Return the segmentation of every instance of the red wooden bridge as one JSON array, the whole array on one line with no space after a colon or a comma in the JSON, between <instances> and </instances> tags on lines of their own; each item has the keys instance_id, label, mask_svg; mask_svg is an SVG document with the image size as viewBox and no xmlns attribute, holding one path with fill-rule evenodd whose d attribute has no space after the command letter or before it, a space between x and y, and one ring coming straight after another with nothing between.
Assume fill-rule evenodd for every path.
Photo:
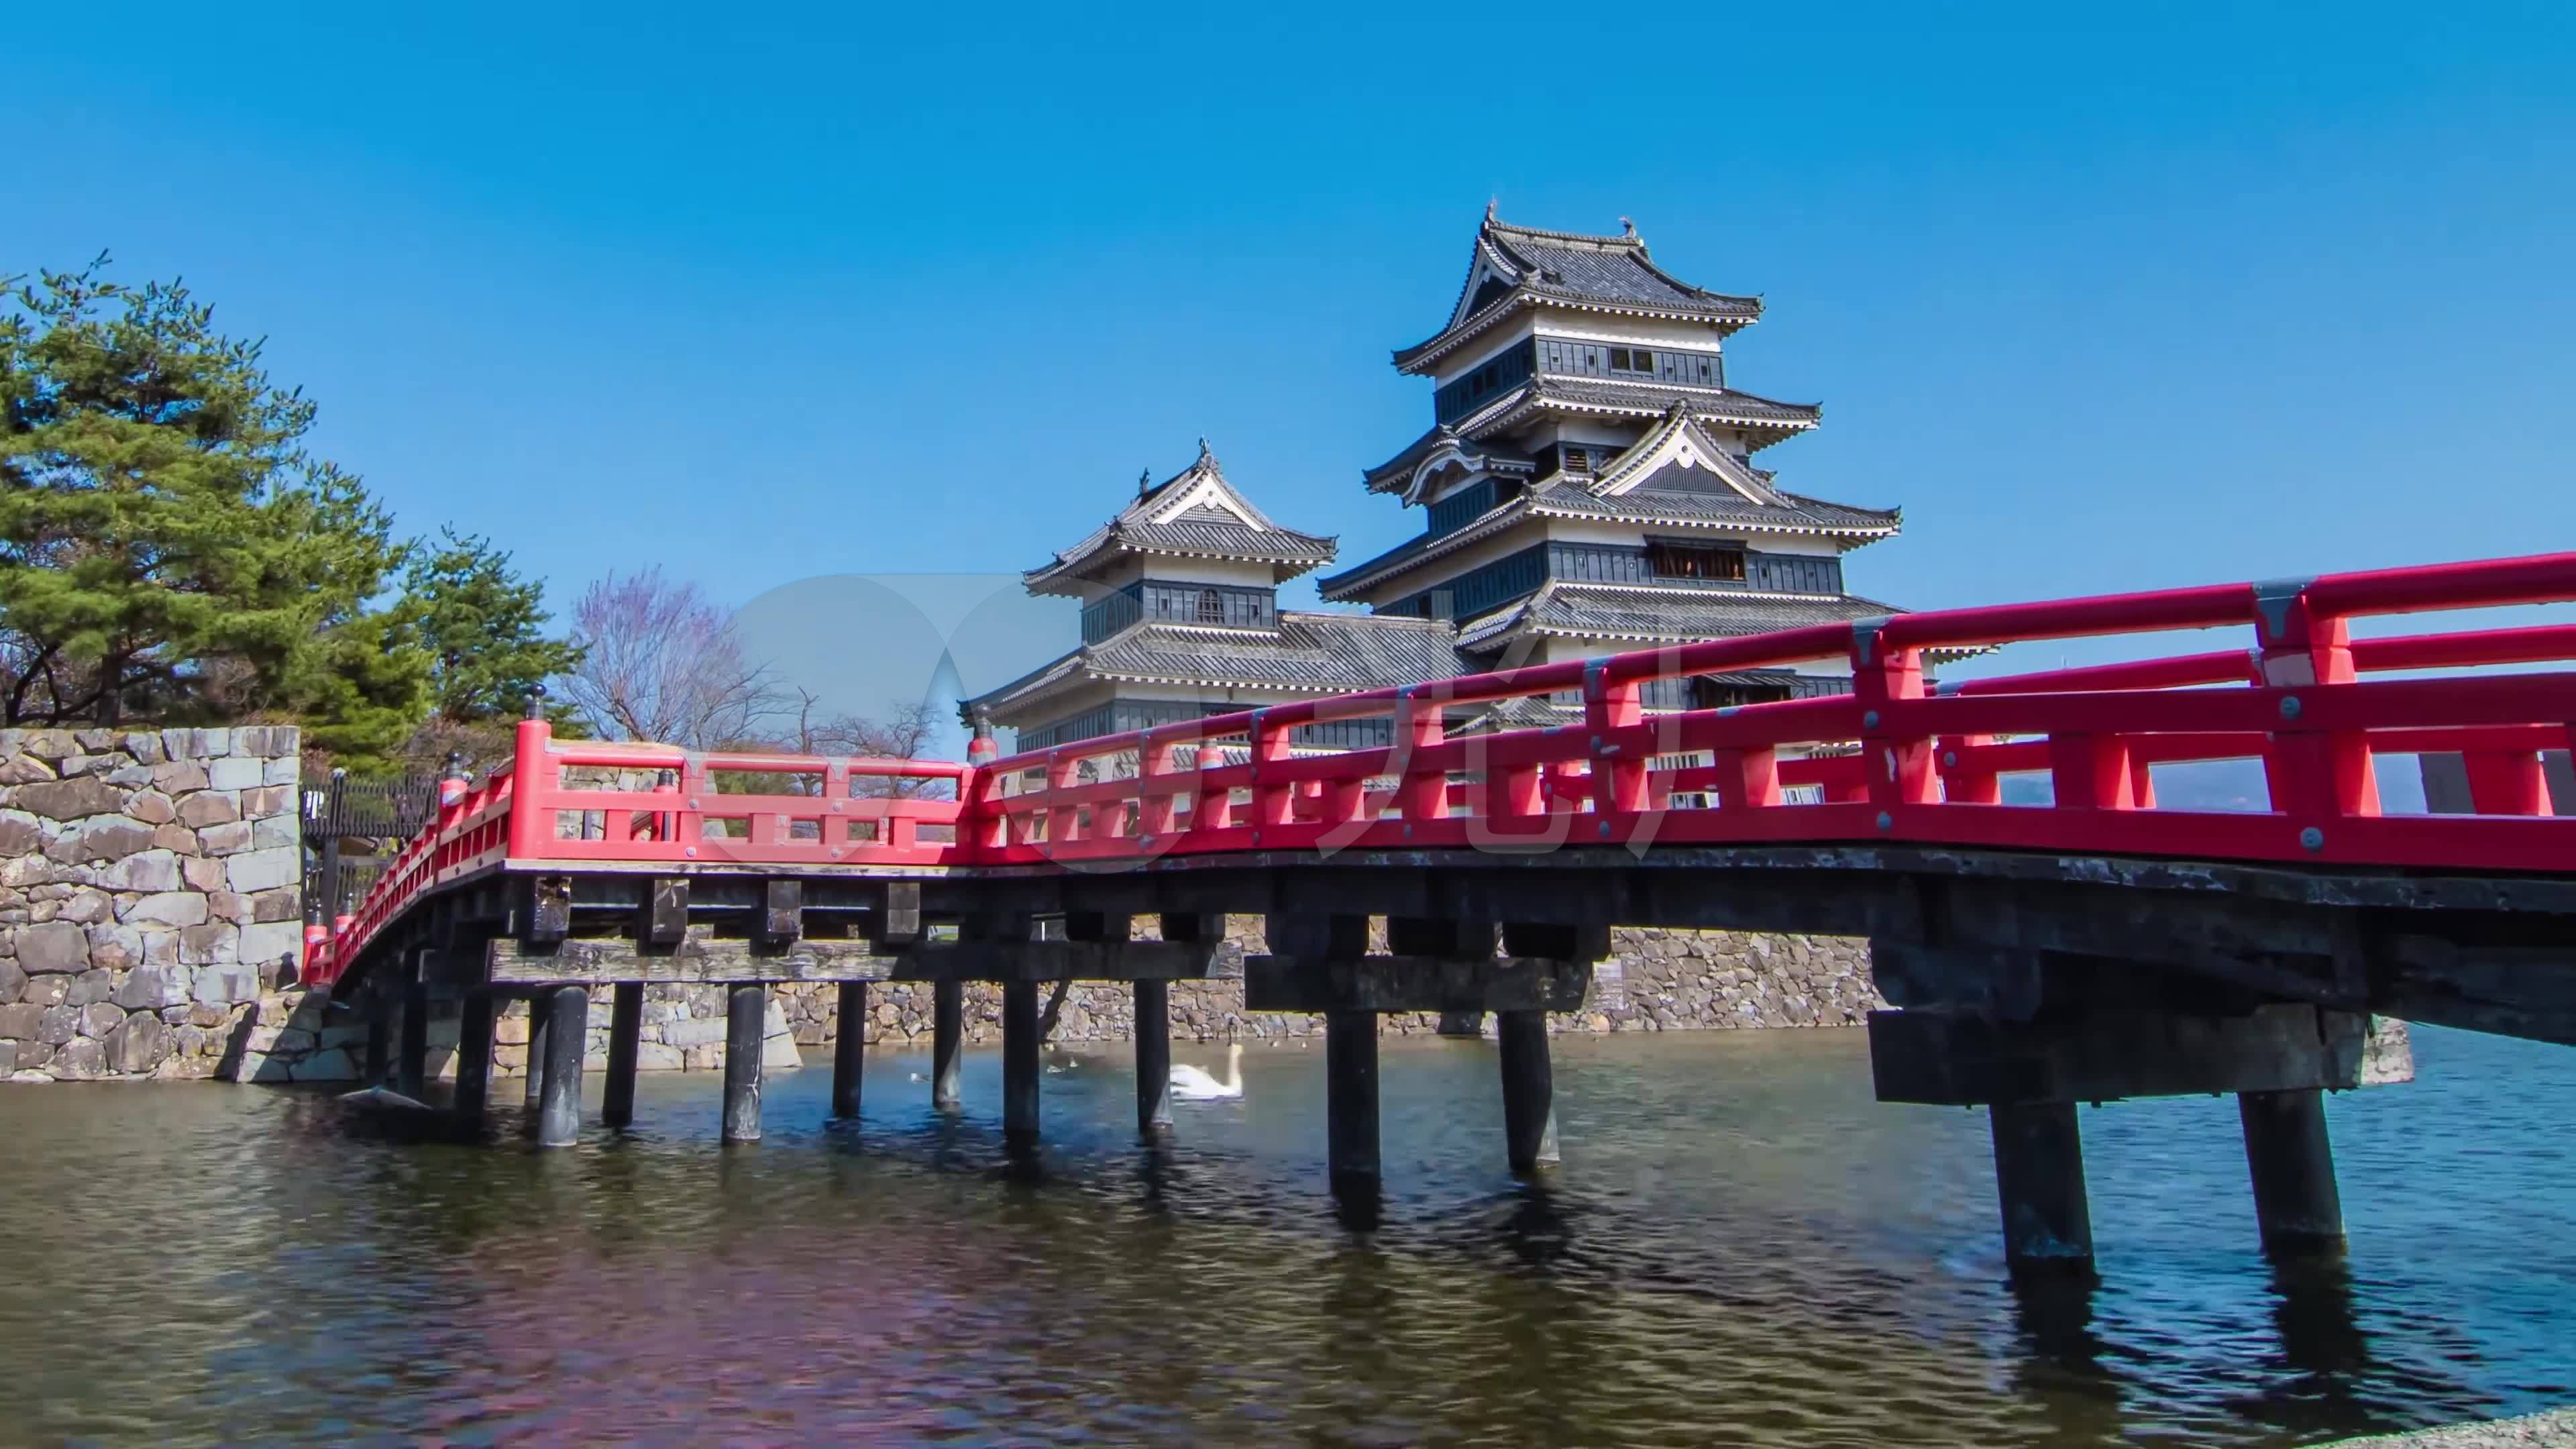
<instances>
[{"instance_id":1,"label":"red wooden bridge","mask_svg":"<svg viewBox=\"0 0 2576 1449\"><path fill-rule=\"evenodd\" d=\"M874 980L938 984L935 1092L954 1100L959 982L1004 983L1007 1133L1035 1140L1038 983L1072 978L1135 983L1142 1127L1165 1127L1166 983L1216 970L1225 912L1265 915L1270 952L1245 960L1247 1009L1326 1012L1335 1183L1356 1196L1376 1182L1375 1012L1497 1011L1512 1163L1524 1169L1554 1156L1544 1012L1579 1006L1613 924L1867 935L1888 1010L1870 1025L1881 1098L1988 1106L2013 1259L2090 1261L2074 1102L2182 1092L2240 1093L2266 1241L2341 1237L2319 1093L2370 1079L2373 1013L2576 1043L2576 820L2552 815L2542 755L2571 746L2576 672L2514 670L2576 659L2576 625L2351 636L2360 618L2576 601L2576 553L2289 580L1912 614L1484 674L1207 718L996 760L983 740L968 763L748 754L554 740L542 720L521 725L513 764L446 786L435 820L308 952L307 974L403 1026L396 1070L417 1088L427 1014L452 1004L464 1017L458 1107L481 1114L495 996L533 995L548 1042L530 1094L540 1141L568 1141L579 1127L582 1024L592 989L616 988L607 1117L629 1115L641 982L732 982L727 1136L757 1137L760 1030L768 982L841 982L845 1022ZM2247 628L2243 647L1926 688L1925 655L2032 640ZM1651 681L1830 660L1848 663L1850 695L1649 713ZM2473 814L2383 813L2374 761L2431 754L2463 759ZM2258 761L2267 799L2233 811L2160 804L2154 766ZM1311 750L1300 730L1363 718L1387 720L1386 746ZM856 1111L856 1032L843 1031L835 1106ZM1369 952L1369 916L1386 917L1388 950Z\"/></svg>"}]
</instances>

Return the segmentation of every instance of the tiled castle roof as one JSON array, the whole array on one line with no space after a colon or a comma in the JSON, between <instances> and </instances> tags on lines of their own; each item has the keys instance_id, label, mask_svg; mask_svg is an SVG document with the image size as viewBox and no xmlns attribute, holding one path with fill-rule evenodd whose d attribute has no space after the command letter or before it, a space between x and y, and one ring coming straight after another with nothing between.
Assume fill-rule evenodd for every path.
<instances>
[{"instance_id":1,"label":"tiled castle roof","mask_svg":"<svg viewBox=\"0 0 2576 1449\"><path fill-rule=\"evenodd\" d=\"M1492 651L1525 634L1534 633L1614 643L1644 644L1724 638L1901 613L1897 607L1860 597L1804 598L1688 587L1590 584L1552 581L1523 600L1464 625L1457 646L1463 651Z\"/></svg>"},{"instance_id":2,"label":"tiled castle roof","mask_svg":"<svg viewBox=\"0 0 2576 1449\"><path fill-rule=\"evenodd\" d=\"M1631 225L1620 236L1600 236L1544 230L1502 223L1489 208L1479 232L1467 278L1448 324L1436 336L1393 354L1397 368L1409 372L1423 370L1453 349L1527 307L1553 305L1625 315L1712 321L1730 331L1758 320L1763 306L1758 298L1714 293L1680 281L1656 265Z\"/></svg>"},{"instance_id":3,"label":"tiled castle roof","mask_svg":"<svg viewBox=\"0 0 2576 1449\"><path fill-rule=\"evenodd\" d=\"M1161 483L1144 486L1124 510L1050 562L1023 575L1031 593L1079 593L1083 576L1108 558L1124 552L1270 563L1278 580L1288 579L1334 559L1337 541L1328 536L1308 535L1276 525L1228 482L1203 439L1198 457L1188 468Z\"/></svg>"},{"instance_id":4,"label":"tiled castle roof","mask_svg":"<svg viewBox=\"0 0 2576 1449\"><path fill-rule=\"evenodd\" d=\"M1380 688L1455 675L1470 668L1454 653L1454 628L1446 622L1374 615L1281 612L1275 631L1143 622L1095 644L1084 646L969 703L973 706L1011 714L1056 691L1082 682L1099 681L1210 689L1272 689L1316 695Z\"/></svg>"},{"instance_id":5,"label":"tiled castle roof","mask_svg":"<svg viewBox=\"0 0 2576 1449\"><path fill-rule=\"evenodd\" d=\"M1578 484L1560 480L1543 484L1449 534L1416 536L1350 569L1318 580L1319 593L1328 600L1344 599L1398 572L1510 530L1517 522L1534 517L1592 518L1671 527L1708 527L1759 533L1830 536L1862 543L1898 534L1902 525L1901 511L1858 508L1782 493L1783 507L1764 506L1719 494L1639 489L1620 495L1598 496Z\"/></svg>"}]
</instances>

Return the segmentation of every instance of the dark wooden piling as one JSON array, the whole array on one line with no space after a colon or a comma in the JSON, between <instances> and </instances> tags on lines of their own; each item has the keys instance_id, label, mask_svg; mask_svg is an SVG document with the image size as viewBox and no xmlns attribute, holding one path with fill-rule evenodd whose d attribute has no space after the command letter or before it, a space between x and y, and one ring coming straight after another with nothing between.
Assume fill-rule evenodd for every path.
<instances>
[{"instance_id":1,"label":"dark wooden piling","mask_svg":"<svg viewBox=\"0 0 2576 1449\"><path fill-rule=\"evenodd\" d=\"M1004 1133L1007 1146L1023 1150L1033 1147L1039 1139L1040 1061L1038 988L1036 982L1012 981L1003 986L1004 1082Z\"/></svg>"},{"instance_id":2,"label":"dark wooden piling","mask_svg":"<svg viewBox=\"0 0 2576 1449\"><path fill-rule=\"evenodd\" d=\"M568 1146L577 1141L581 1130L582 1079L587 1033L588 992L580 986L557 987L541 1005L547 1020L544 1079L542 1088L537 1140L540 1147Z\"/></svg>"},{"instance_id":3,"label":"dark wooden piling","mask_svg":"<svg viewBox=\"0 0 2576 1449\"><path fill-rule=\"evenodd\" d=\"M2093 1250L2076 1107L2072 1102L1996 1104L1989 1107L1998 1192L2008 1263L2014 1271L2092 1271Z\"/></svg>"},{"instance_id":4,"label":"dark wooden piling","mask_svg":"<svg viewBox=\"0 0 2576 1449\"><path fill-rule=\"evenodd\" d=\"M422 1098L426 1093L428 1037L430 1006L428 986L417 980L406 986L401 999L401 1016L395 1070L395 1090L415 1100Z\"/></svg>"},{"instance_id":5,"label":"dark wooden piling","mask_svg":"<svg viewBox=\"0 0 2576 1449\"><path fill-rule=\"evenodd\" d=\"M1552 1098L1552 1065L1545 1013L1538 1011L1502 1011L1496 1013L1501 1081L1503 1090L1508 1162L1513 1173L1529 1173L1560 1161Z\"/></svg>"},{"instance_id":6,"label":"dark wooden piling","mask_svg":"<svg viewBox=\"0 0 2576 1449\"><path fill-rule=\"evenodd\" d=\"M527 996L528 1034L523 1106L526 1114L526 1130L534 1132L540 1109L545 1073L547 1035L547 994L541 990Z\"/></svg>"},{"instance_id":7,"label":"dark wooden piling","mask_svg":"<svg viewBox=\"0 0 2576 1449\"><path fill-rule=\"evenodd\" d=\"M944 979L934 983L932 1095L935 1109L956 1110L961 1103L960 1084L963 1026L963 985L960 981Z\"/></svg>"},{"instance_id":8,"label":"dark wooden piling","mask_svg":"<svg viewBox=\"0 0 2576 1449\"><path fill-rule=\"evenodd\" d=\"M1378 1059L1378 1015L1367 1011L1330 1011L1326 1017L1328 1096L1328 1163L1333 1191L1373 1199L1380 1190Z\"/></svg>"},{"instance_id":9,"label":"dark wooden piling","mask_svg":"<svg viewBox=\"0 0 2576 1449\"><path fill-rule=\"evenodd\" d=\"M2274 1253L2330 1251L2344 1244L2345 1234L2321 1090L2240 1092L2240 1113L2262 1244Z\"/></svg>"},{"instance_id":10,"label":"dark wooden piling","mask_svg":"<svg viewBox=\"0 0 2576 1449\"><path fill-rule=\"evenodd\" d=\"M1168 1134L1172 1127L1170 1075L1171 1062L1168 983L1160 980L1140 980L1133 983L1135 1068L1139 1131L1148 1138Z\"/></svg>"},{"instance_id":11,"label":"dark wooden piling","mask_svg":"<svg viewBox=\"0 0 2576 1449\"><path fill-rule=\"evenodd\" d=\"M842 982L839 987L832 1090L832 1112L835 1117L854 1118L860 1115L864 1036L868 1008L866 982Z\"/></svg>"},{"instance_id":12,"label":"dark wooden piling","mask_svg":"<svg viewBox=\"0 0 2576 1449\"><path fill-rule=\"evenodd\" d=\"M470 1130L480 1129L487 1117L497 1000L487 991L470 991L463 998L457 1049L454 1106L459 1125Z\"/></svg>"},{"instance_id":13,"label":"dark wooden piling","mask_svg":"<svg viewBox=\"0 0 2576 1449\"><path fill-rule=\"evenodd\" d=\"M389 1018L394 1008L391 999L382 991L371 989L366 994L367 1032L362 1079L369 1086L385 1084L392 1069L391 1024Z\"/></svg>"},{"instance_id":14,"label":"dark wooden piling","mask_svg":"<svg viewBox=\"0 0 2576 1449\"><path fill-rule=\"evenodd\" d=\"M614 982L602 1115L603 1122L610 1127L626 1127L633 1121L636 1080L639 1064L644 985L641 981Z\"/></svg>"},{"instance_id":15,"label":"dark wooden piling","mask_svg":"<svg viewBox=\"0 0 2576 1449\"><path fill-rule=\"evenodd\" d=\"M762 1087L767 1008L767 986L761 982L735 983L729 987L722 1140L728 1143L754 1143L762 1138Z\"/></svg>"}]
</instances>

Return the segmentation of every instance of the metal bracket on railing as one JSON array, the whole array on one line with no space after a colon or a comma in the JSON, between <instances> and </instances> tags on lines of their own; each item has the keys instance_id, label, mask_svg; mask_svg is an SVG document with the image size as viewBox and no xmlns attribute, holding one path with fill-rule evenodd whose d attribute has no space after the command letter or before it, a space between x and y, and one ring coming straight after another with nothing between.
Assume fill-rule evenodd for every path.
<instances>
[{"instance_id":1,"label":"metal bracket on railing","mask_svg":"<svg viewBox=\"0 0 2576 1449\"><path fill-rule=\"evenodd\" d=\"M1863 667L1874 667L1877 646L1881 635L1894 616L1883 615L1853 620L1851 625L1853 633L1853 651L1857 664Z\"/></svg>"},{"instance_id":2,"label":"metal bracket on railing","mask_svg":"<svg viewBox=\"0 0 2576 1449\"><path fill-rule=\"evenodd\" d=\"M2300 598L2316 581L2315 576L2257 581L2252 588L2259 630L2266 645L2277 643L2288 628L2290 612Z\"/></svg>"}]
</instances>

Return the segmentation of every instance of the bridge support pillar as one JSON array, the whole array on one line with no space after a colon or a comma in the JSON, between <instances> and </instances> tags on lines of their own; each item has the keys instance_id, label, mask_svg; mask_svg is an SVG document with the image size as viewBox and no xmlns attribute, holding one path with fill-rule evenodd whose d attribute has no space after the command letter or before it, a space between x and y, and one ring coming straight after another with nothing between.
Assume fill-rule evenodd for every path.
<instances>
[{"instance_id":1,"label":"bridge support pillar","mask_svg":"<svg viewBox=\"0 0 2576 1449\"><path fill-rule=\"evenodd\" d=\"M488 1108L496 1000L488 991L468 991L462 1002L454 1095L454 1105L459 1125L469 1131L479 1131L485 1122Z\"/></svg>"},{"instance_id":2,"label":"bridge support pillar","mask_svg":"<svg viewBox=\"0 0 2576 1449\"><path fill-rule=\"evenodd\" d=\"M555 988L542 1004L547 1020L544 1070L537 1139L540 1147L569 1146L578 1140L581 1127L583 1061L587 1034L588 993L584 987L570 986Z\"/></svg>"},{"instance_id":3,"label":"bridge support pillar","mask_svg":"<svg viewBox=\"0 0 2576 1449\"><path fill-rule=\"evenodd\" d=\"M722 1131L722 1140L727 1143L754 1143L762 1139L763 1066L768 998L765 983L743 982L729 986Z\"/></svg>"},{"instance_id":4,"label":"bridge support pillar","mask_svg":"<svg viewBox=\"0 0 2576 1449\"><path fill-rule=\"evenodd\" d=\"M2093 1249L2076 1106L2071 1102L1992 1104L1989 1110L1998 1193L2008 1264L2014 1272L2092 1272Z\"/></svg>"},{"instance_id":5,"label":"bridge support pillar","mask_svg":"<svg viewBox=\"0 0 2576 1449\"><path fill-rule=\"evenodd\" d=\"M945 1111L956 1111L961 1105L960 1083L963 1027L963 983L957 980L941 979L934 984L932 1076L933 1108Z\"/></svg>"},{"instance_id":6,"label":"bridge support pillar","mask_svg":"<svg viewBox=\"0 0 2576 1449\"><path fill-rule=\"evenodd\" d=\"M1552 1098L1552 1066L1545 1013L1537 1011L1505 1011L1496 1013L1508 1161L1513 1173L1528 1174L1560 1161Z\"/></svg>"},{"instance_id":7,"label":"bridge support pillar","mask_svg":"<svg viewBox=\"0 0 2576 1449\"><path fill-rule=\"evenodd\" d=\"M426 1095L426 1068L430 1006L428 987L423 981L415 980L406 985L401 999L398 1049L395 1064L395 1090L416 1101Z\"/></svg>"},{"instance_id":8,"label":"bridge support pillar","mask_svg":"<svg viewBox=\"0 0 2576 1449\"><path fill-rule=\"evenodd\" d=\"M860 1115L864 1033L868 1010L866 982L851 981L839 984L831 1104L833 1117L854 1119Z\"/></svg>"},{"instance_id":9,"label":"bridge support pillar","mask_svg":"<svg viewBox=\"0 0 2576 1449\"><path fill-rule=\"evenodd\" d=\"M371 988L366 994L367 1032L365 1047L366 1057L362 1076L366 1084L372 1086L385 1084L391 1069L391 1038L392 1024L389 1018L394 1008L392 1001L385 993Z\"/></svg>"},{"instance_id":10,"label":"bridge support pillar","mask_svg":"<svg viewBox=\"0 0 2576 1449\"><path fill-rule=\"evenodd\" d=\"M1018 1152L1034 1148L1039 1138L1040 1106L1040 1062L1038 986L1034 981L1010 981L1003 986L1004 1083L1004 1131L1006 1146Z\"/></svg>"},{"instance_id":11,"label":"bridge support pillar","mask_svg":"<svg viewBox=\"0 0 2576 1449\"><path fill-rule=\"evenodd\" d=\"M2342 1245L2345 1235L2321 1090L2240 1092L2238 1101L2263 1248L2274 1253L2329 1251Z\"/></svg>"},{"instance_id":12,"label":"bridge support pillar","mask_svg":"<svg viewBox=\"0 0 2576 1449\"><path fill-rule=\"evenodd\" d=\"M621 1128L631 1124L634 1113L634 1099L639 1062L644 984L639 981L614 982L602 1120L606 1126Z\"/></svg>"},{"instance_id":13,"label":"bridge support pillar","mask_svg":"<svg viewBox=\"0 0 2576 1449\"><path fill-rule=\"evenodd\" d=\"M546 1069L546 1055L548 1036L548 1005L550 998L547 992L540 990L527 995L528 1019L528 1039L524 1086L525 1130L534 1133L540 1110Z\"/></svg>"},{"instance_id":14,"label":"bridge support pillar","mask_svg":"<svg viewBox=\"0 0 2576 1449\"><path fill-rule=\"evenodd\" d=\"M1381 1190L1378 1049L1378 1015L1371 1011L1338 1010L1326 1013L1328 1120L1328 1160L1332 1190L1339 1196L1373 1200Z\"/></svg>"},{"instance_id":15,"label":"bridge support pillar","mask_svg":"<svg viewBox=\"0 0 2576 1449\"><path fill-rule=\"evenodd\" d=\"M1137 1105L1140 1135L1150 1138L1168 1135L1172 1129L1170 1070L1169 982L1159 980L1138 980L1132 984Z\"/></svg>"}]
</instances>

